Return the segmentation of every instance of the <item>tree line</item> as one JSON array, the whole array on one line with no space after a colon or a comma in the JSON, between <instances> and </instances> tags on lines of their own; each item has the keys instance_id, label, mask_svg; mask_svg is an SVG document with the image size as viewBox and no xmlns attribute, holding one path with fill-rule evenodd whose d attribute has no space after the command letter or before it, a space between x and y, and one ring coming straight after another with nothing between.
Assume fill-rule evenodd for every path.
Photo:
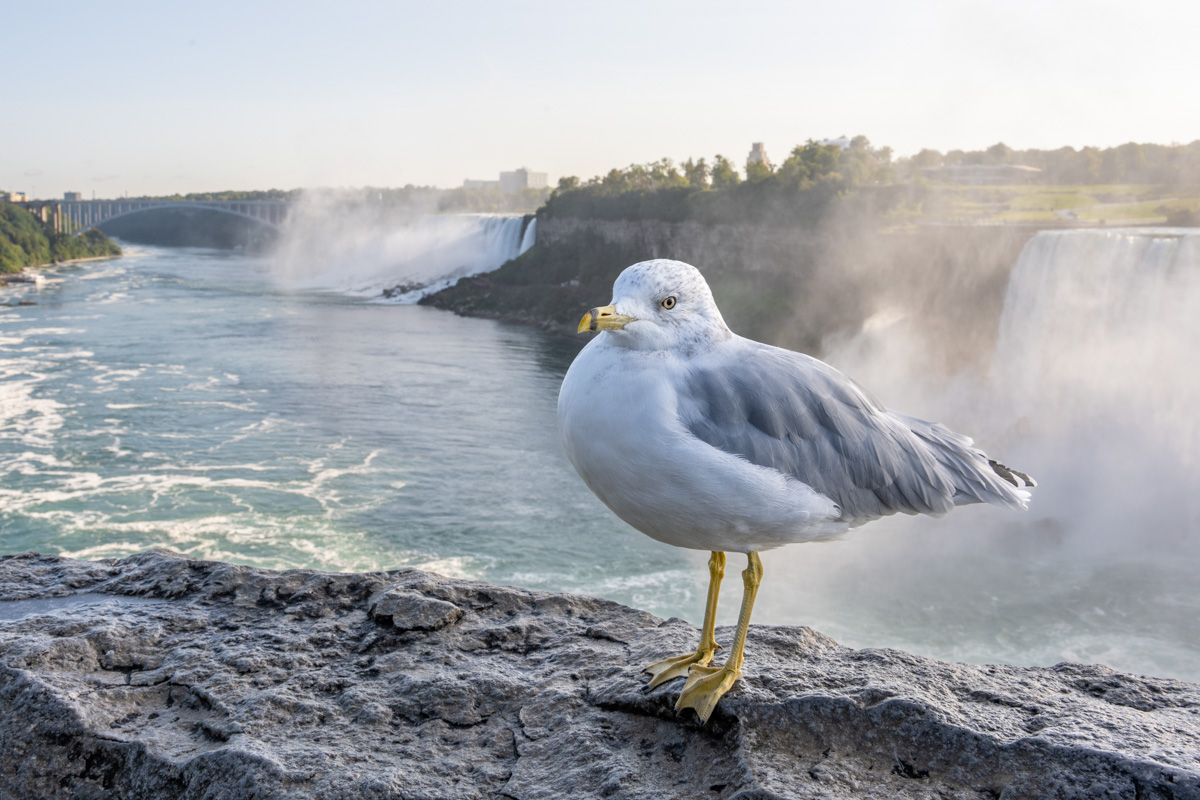
<instances>
[{"instance_id":1,"label":"tree line","mask_svg":"<svg viewBox=\"0 0 1200 800\"><path fill-rule=\"evenodd\" d=\"M857 136L844 148L811 140L795 147L778 167L760 160L747 160L743 176L729 159L718 153L709 164L705 158L690 158L678 165L668 158L615 170L583 182L577 177L562 178L539 214L553 216L611 219L655 218L670 221L692 220L709 223L733 223L752 222L790 224L816 221L832 201L858 189L892 185L895 170L890 147L874 148L865 136Z\"/></svg>"},{"instance_id":2,"label":"tree line","mask_svg":"<svg viewBox=\"0 0 1200 800\"><path fill-rule=\"evenodd\" d=\"M326 192L342 197L353 194L363 201L394 208L416 208L453 213L495 213L533 211L545 201L550 193L548 189L523 188L508 195L496 187L446 189L430 186L418 186L410 184L403 187L366 187L354 190L308 189L230 190L127 198L141 201L200 202L297 201L306 193L320 194Z\"/></svg>"},{"instance_id":3,"label":"tree line","mask_svg":"<svg viewBox=\"0 0 1200 800\"><path fill-rule=\"evenodd\" d=\"M33 214L16 204L0 204L0 273L15 273L26 267L89 257L121 255L121 249L99 230L92 228L75 237L56 231Z\"/></svg>"},{"instance_id":4,"label":"tree line","mask_svg":"<svg viewBox=\"0 0 1200 800\"><path fill-rule=\"evenodd\" d=\"M983 150L974 151L952 150L945 153L930 149L926 149L898 163L899 172L909 178L939 167L962 165L1019 165L1039 168L1042 172L1031 178L1034 183L1050 185L1150 184L1167 186L1200 185L1200 140L1189 143L1168 145L1128 143L1108 148L1086 147L1079 149L1064 147L1052 150L1015 150L1001 142Z\"/></svg>"},{"instance_id":5,"label":"tree line","mask_svg":"<svg viewBox=\"0 0 1200 800\"><path fill-rule=\"evenodd\" d=\"M299 189L282 190L273 188L266 190L230 190L181 194L161 195L154 196L146 195L125 199L144 201L205 202L239 202L262 201L289 201L298 199L303 190Z\"/></svg>"},{"instance_id":6,"label":"tree line","mask_svg":"<svg viewBox=\"0 0 1200 800\"><path fill-rule=\"evenodd\" d=\"M1200 186L1200 142L1167 145L1130 143L1108 148L1096 147L1016 150L1001 142L979 151L925 149L910 157L894 159L890 147L873 147L865 136L856 136L843 146L810 140L793 148L778 166L750 159L740 168L724 156L689 158L679 164L669 158L614 169L592 178L563 177L553 191L527 189L509 196L494 188L475 189L416 186L356 189L364 200L388 207L447 212L521 212L540 207L540 215L604 219L654 219L711 223L807 224L823 218L832 204L858 203L874 211L884 211L923 195L939 179L938 168L975 165L1018 165L1038 168L1025 181L1045 185L1091 185L1134 184L1170 186ZM297 200L307 190L269 190L261 191L227 191L181 194L137 199L209 201Z\"/></svg>"},{"instance_id":7,"label":"tree line","mask_svg":"<svg viewBox=\"0 0 1200 800\"><path fill-rule=\"evenodd\" d=\"M1109 148L1061 148L1054 150L1015 150L1002 143L976 151L926 149L909 158L893 159L890 147L874 148L865 136L856 136L847 147L810 141L795 147L778 166L748 159L741 174L728 158L718 155L711 161L690 158L679 164L668 158L613 170L585 181L573 176L562 178L540 214L551 216L609 219L654 219L713 223L806 224L821 220L834 203L859 204L862 210L881 213L926 194L938 179L938 168L961 165L1021 165L1039 168L1026 179L1033 183L1051 185L1145 184L1169 186L1200 186L1200 143L1163 145L1129 143Z\"/></svg>"}]
</instances>

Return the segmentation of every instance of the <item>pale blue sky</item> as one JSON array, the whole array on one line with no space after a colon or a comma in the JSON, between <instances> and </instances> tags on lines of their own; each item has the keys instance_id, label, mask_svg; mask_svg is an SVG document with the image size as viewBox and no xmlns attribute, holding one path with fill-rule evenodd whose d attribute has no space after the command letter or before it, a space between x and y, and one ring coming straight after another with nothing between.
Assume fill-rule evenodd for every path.
<instances>
[{"instance_id":1,"label":"pale blue sky","mask_svg":"<svg viewBox=\"0 0 1200 800\"><path fill-rule=\"evenodd\" d=\"M752 141L762 141L776 160L805 139L862 134L905 155L924 147L978 149L1002 140L1015 148L1186 142L1200 138L1199 6L1182 2L835 2L416 2L53 2L0 0L0 37L7 64L0 94L0 187L54 197L69 189L109 196L245 188L427 184L453 186L523 165L551 174L590 176L628 163L722 153L741 165Z\"/></svg>"}]
</instances>

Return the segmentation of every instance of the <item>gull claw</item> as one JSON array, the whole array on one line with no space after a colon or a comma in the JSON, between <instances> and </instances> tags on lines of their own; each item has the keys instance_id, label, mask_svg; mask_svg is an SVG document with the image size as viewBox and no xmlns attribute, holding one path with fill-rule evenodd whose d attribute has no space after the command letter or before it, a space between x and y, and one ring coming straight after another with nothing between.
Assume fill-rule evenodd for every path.
<instances>
[{"instance_id":1,"label":"gull claw","mask_svg":"<svg viewBox=\"0 0 1200 800\"><path fill-rule=\"evenodd\" d=\"M741 675L741 671L725 665L720 667L698 664L692 667L675 707L677 713L689 707L696 711L702 725L708 720L721 697L730 690Z\"/></svg>"},{"instance_id":2,"label":"gull claw","mask_svg":"<svg viewBox=\"0 0 1200 800\"><path fill-rule=\"evenodd\" d=\"M653 688L675 678L690 675L690 670L700 666L708 665L714 654L714 650L698 650L691 653L665 659L647 666L644 671L650 674L652 678L647 688Z\"/></svg>"}]
</instances>

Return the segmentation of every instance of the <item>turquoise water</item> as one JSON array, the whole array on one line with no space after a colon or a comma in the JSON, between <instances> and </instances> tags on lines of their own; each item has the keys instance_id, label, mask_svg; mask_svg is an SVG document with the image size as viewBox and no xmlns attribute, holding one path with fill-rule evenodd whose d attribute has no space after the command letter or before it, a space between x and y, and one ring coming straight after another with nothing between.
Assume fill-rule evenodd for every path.
<instances>
[{"instance_id":1,"label":"turquoise water","mask_svg":"<svg viewBox=\"0 0 1200 800\"><path fill-rule=\"evenodd\" d=\"M453 575L555 589L568 588L644 603L640 585L666 584L687 559L618 525L578 481L558 446L554 412L558 384L576 350L575 342L518 326L468 319L413 305L382 305L329 293L281 291L265 260L221 251L132 247L123 259L59 268L48 286L29 294L37 306L0 307L3 415L0 443L0 534L5 552L37 550L84 558L118 557L161 545L195 556L271 567L358 571L413 565ZM689 590L664 587L654 595L685 601Z\"/></svg>"},{"instance_id":2,"label":"turquoise water","mask_svg":"<svg viewBox=\"0 0 1200 800\"><path fill-rule=\"evenodd\" d=\"M699 622L707 577L705 553L678 550L652 541L615 519L583 486L560 451L554 407L561 378L581 343L528 328L336 293L286 288L269 259L214 251L129 246L125 258L57 267L45 286L3 289L0 321L0 552L42 551L89 559L119 557L161 545L199 557L268 567L355 571L415 566L458 577L607 597L659 614ZM1049 490L1028 515L974 506L939 520L882 520L835 543L792 547L768 553L755 624L808 624L852 646L893 646L952 660L1048 665L1063 660L1099 661L1123 669L1200 680L1200 615L1194 558L1096 554L1086 539L1074 539ZM741 557L734 555L722 596L720 622L732 623L739 603ZM1009 461L1047 481L1048 460L1018 442Z\"/></svg>"}]
</instances>

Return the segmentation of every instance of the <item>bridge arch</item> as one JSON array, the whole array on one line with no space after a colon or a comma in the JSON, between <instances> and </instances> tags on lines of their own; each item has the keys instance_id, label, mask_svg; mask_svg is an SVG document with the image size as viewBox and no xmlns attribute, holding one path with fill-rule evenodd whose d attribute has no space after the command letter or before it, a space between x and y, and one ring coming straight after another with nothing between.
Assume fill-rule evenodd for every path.
<instances>
[{"instance_id":1,"label":"bridge arch","mask_svg":"<svg viewBox=\"0 0 1200 800\"><path fill-rule=\"evenodd\" d=\"M285 220L291 204L283 201L127 201L121 200L99 201L68 201L61 204L63 213L72 224L72 235L77 236L87 230L117 219L150 211L163 210L201 210L218 212L250 220L270 229L278 230Z\"/></svg>"}]
</instances>

